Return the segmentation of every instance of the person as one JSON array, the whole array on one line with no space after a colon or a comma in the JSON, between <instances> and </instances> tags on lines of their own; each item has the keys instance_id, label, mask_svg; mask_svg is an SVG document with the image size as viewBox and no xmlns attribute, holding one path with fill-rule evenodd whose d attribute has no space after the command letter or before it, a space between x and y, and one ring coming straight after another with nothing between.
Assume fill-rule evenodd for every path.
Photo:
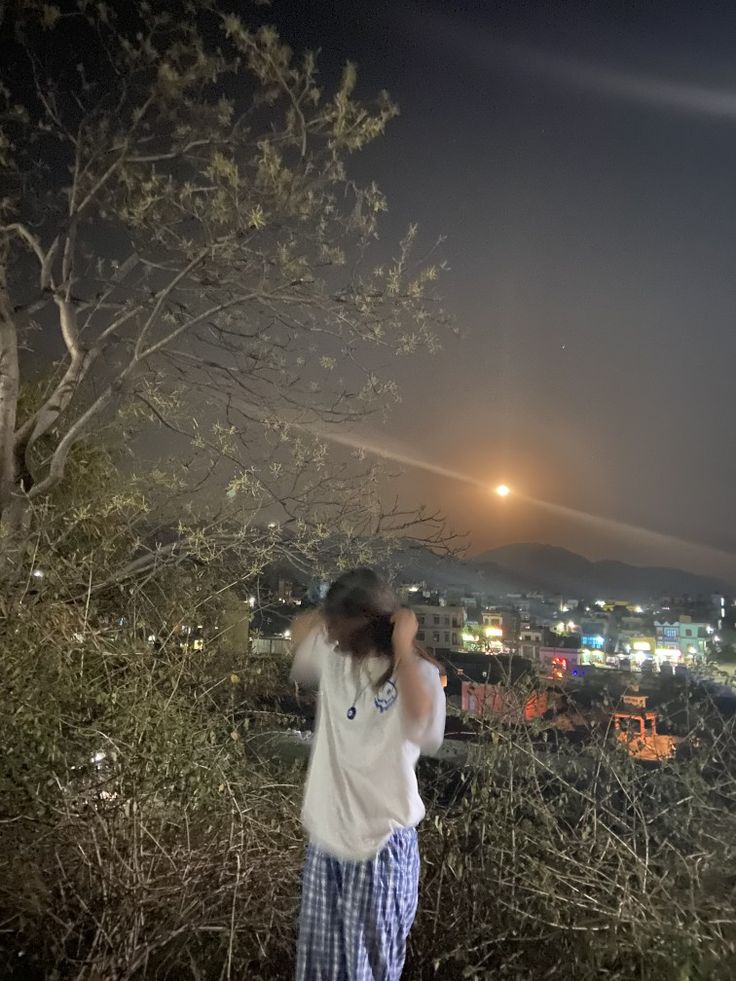
<instances>
[{"instance_id":1,"label":"person","mask_svg":"<svg viewBox=\"0 0 736 981\"><path fill-rule=\"evenodd\" d=\"M295 653L291 678L300 684L319 683L318 716L301 815L309 840L303 875L296 969L296 981L397 981L404 966L407 938L416 913L418 898L419 858L416 828L425 814L414 771L420 752L437 752L444 738L445 699L437 664L416 646L417 620L412 610L400 608L390 590L371 569L356 569L342 575L329 588L323 606L296 619L291 629Z\"/></svg>"}]
</instances>

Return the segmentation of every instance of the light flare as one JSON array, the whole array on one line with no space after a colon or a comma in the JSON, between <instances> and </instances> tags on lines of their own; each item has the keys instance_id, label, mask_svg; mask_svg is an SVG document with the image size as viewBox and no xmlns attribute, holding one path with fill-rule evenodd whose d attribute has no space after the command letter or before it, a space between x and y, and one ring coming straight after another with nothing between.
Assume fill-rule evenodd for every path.
<instances>
[{"instance_id":1,"label":"light flare","mask_svg":"<svg viewBox=\"0 0 736 981\"><path fill-rule=\"evenodd\" d=\"M514 498L570 520L592 525L597 529L608 532L612 538L633 537L639 544L643 541L655 547L677 547L701 558L707 555L720 559L727 558L732 562L735 556L728 551L648 529L640 526L526 495L514 490ZM331 433L322 428L298 426L313 435L341 445L357 449L378 457L401 463L412 468L422 470L476 487L488 493L489 487L487 483L472 476L425 460L376 441L351 435ZM512 491L507 484L500 484L491 490L497 496L505 499Z\"/></svg>"},{"instance_id":2,"label":"light flare","mask_svg":"<svg viewBox=\"0 0 736 981\"><path fill-rule=\"evenodd\" d=\"M394 445L355 435L333 432L323 425L307 424L289 420L289 425L317 438L388 460L472 486L482 490L488 495L489 489L502 499L511 493L510 487L504 483L490 489L488 483L470 475L415 456ZM675 546L698 554L701 558L706 555L734 561L734 554L725 550L655 531L616 519L608 518L589 512L522 494L517 489L513 496L526 503L568 519L592 525L598 529L607 531L612 537L633 536L639 542L644 541L654 546Z\"/></svg>"}]
</instances>

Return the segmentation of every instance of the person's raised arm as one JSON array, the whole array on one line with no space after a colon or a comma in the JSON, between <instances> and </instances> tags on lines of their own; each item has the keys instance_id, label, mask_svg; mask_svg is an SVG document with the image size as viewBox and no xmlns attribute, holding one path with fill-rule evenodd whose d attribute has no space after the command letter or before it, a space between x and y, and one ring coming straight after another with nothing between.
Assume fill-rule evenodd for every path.
<instances>
[{"instance_id":1,"label":"person's raised arm","mask_svg":"<svg viewBox=\"0 0 736 981\"><path fill-rule=\"evenodd\" d=\"M392 643L395 660L394 674L397 679L405 718L410 724L424 723L431 718L434 704L433 693L425 675L421 668L422 660L416 649L415 641L418 628L418 622L413 611L402 607L392 618L393 626Z\"/></svg>"},{"instance_id":2,"label":"person's raised arm","mask_svg":"<svg viewBox=\"0 0 736 981\"><path fill-rule=\"evenodd\" d=\"M296 650L299 645L308 635L312 630L323 622L323 617L321 609L312 609L304 612L295 617L291 626L291 632L292 650Z\"/></svg>"},{"instance_id":3,"label":"person's raised arm","mask_svg":"<svg viewBox=\"0 0 736 981\"><path fill-rule=\"evenodd\" d=\"M321 658L323 645L319 645L317 630L324 622L321 609L313 609L298 615L293 621L291 627L291 646L294 657L290 674L292 680L299 684L309 685L318 681L321 673Z\"/></svg>"}]
</instances>

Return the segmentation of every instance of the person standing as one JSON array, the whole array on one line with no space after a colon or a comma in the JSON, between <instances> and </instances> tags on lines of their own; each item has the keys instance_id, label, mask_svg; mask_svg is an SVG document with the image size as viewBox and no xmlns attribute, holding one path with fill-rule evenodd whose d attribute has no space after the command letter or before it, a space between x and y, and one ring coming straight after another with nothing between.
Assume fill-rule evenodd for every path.
<instances>
[{"instance_id":1,"label":"person standing","mask_svg":"<svg viewBox=\"0 0 736 981\"><path fill-rule=\"evenodd\" d=\"M318 717L301 815L309 840L303 875L296 969L296 981L398 981L404 965L408 935L416 913L418 898L419 854L416 828L426 812L419 794L415 769L420 752L437 752L444 738L445 698L437 664L416 646L417 620L412 610L400 608L390 590L371 569L356 569L342 575L329 588L322 608L297 617L291 629L295 652L292 676L296 682L319 684Z\"/></svg>"}]
</instances>

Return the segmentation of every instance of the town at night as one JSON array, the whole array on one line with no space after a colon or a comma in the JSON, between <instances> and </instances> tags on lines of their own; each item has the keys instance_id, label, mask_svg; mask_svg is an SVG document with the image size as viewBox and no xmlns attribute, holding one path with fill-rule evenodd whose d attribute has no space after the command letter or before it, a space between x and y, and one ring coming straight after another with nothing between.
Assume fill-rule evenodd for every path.
<instances>
[{"instance_id":1,"label":"town at night","mask_svg":"<svg viewBox=\"0 0 736 981\"><path fill-rule=\"evenodd\" d=\"M727 4L482 0L0 0L0 978L10 981L729 981L736 976L736 534L733 523L736 320L736 9Z\"/></svg>"}]
</instances>

